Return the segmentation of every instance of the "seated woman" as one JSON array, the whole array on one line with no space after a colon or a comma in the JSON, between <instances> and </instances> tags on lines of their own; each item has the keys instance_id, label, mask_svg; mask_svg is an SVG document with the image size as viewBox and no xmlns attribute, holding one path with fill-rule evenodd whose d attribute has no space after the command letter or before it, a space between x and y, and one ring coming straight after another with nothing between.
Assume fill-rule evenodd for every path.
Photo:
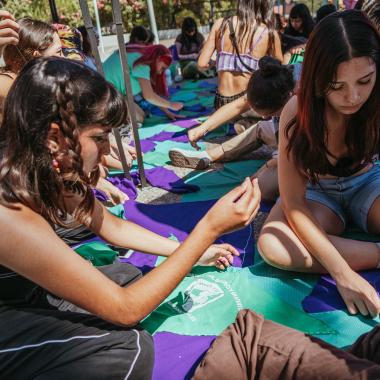
<instances>
[{"instance_id":1,"label":"seated woman","mask_svg":"<svg viewBox=\"0 0 380 380\"><path fill-rule=\"evenodd\" d=\"M109 151L108 134L112 128L124 123L127 116L123 96L96 72L77 62L56 58L40 58L28 63L19 74L6 100L4 117L0 132L0 274L0 344L1 350L0 371L3 378L63 378L110 379L127 378L150 379L153 362L152 339L147 333L134 326L166 298L196 263L215 264L221 268L228 266L237 252L229 244L211 245L219 235L249 224L259 209L260 192L256 181L252 184L249 179L219 200L200 221L186 240L181 244L153 233L133 223L113 216L94 198L90 185L97 179L100 157ZM77 223L85 224L95 233L112 244L168 257L166 261L141 278L141 273L131 265L118 263L97 269L73 251L57 237L51 226L55 224L64 224L67 215L72 215Z\"/></svg>"},{"instance_id":2,"label":"seated woman","mask_svg":"<svg viewBox=\"0 0 380 380\"><path fill-rule=\"evenodd\" d=\"M294 5L290 12L288 21L288 25L285 29L284 33L281 35L281 39L282 49L284 53L284 63L289 63L291 60L293 54L298 54L303 53L305 46L310 34L314 27L314 22L309 9L304 3L300 3L295 5Z\"/></svg>"},{"instance_id":3,"label":"seated woman","mask_svg":"<svg viewBox=\"0 0 380 380\"><path fill-rule=\"evenodd\" d=\"M175 41L176 48L183 78L186 79L195 79L211 77L215 75L209 70L200 70L198 67L197 62L199 55L204 43L204 38L202 34L198 32L196 21L191 17L186 17L183 21L181 34L178 35Z\"/></svg>"},{"instance_id":4,"label":"seated woman","mask_svg":"<svg viewBox=\"0 0 380 380\"><path fill-rule=\"evenodd\" d=\"M266 55L271 55L282 61L282 55L279 37L272 27L272 12L269 2L256 0L239 0L237 4L237 12L235 16L217 20L213 26L198 60L198 64L201 69L209 69L210 61L215 50L217 51L216 68L218 75L218 88L215 97L214 105L216 110L221 107L241 97L245 94L248 82L253 71L257 70L259 59Z\"/></svg>"},{"instance_id":5,"label":"seated woman","mask_svg":"<svg viewBox=\"0 0 380 380\"><path fill-rule=\"evenodd\" d=\"M274 149L273 159L269 161L255 174L258 178L263 200L276 200L278 196L277 161L278 129L279 116L283 108L294 92L295 84L293 66L283 66L277 59L270 57L262 57L259 62L259 69L253 73L247 87L247 95L236 100L220 108L203 123L199 126L188 131L189 139L193 146L199 149L196 143L201 136L225 123L251 108L259 115L266 119L272 119L260 121L247 129L242 133L217 146L201 151L192 151L173 147L169 152L171 163L176 166L198 169L206 169L211 163L220 161L225 162L244 159L244 155L254 151L264 144Z\"/></svg>"},{"instance_id":6,"label":"seated woman","mask_svg":"<svg viewBox=\"0 0 380 380\"><path fill-rule=\"evenodd\" d=\"M259 251L266 262L281 269L316 273L329 273L336 282L339 291L351 314L377 315L380 308L380 300L374 288L355 271L380 267L380 253L379 244L349 239L340 237L349 220L366 232L380 233L380 166L374 163L379 152L380 134L380 109L379 104L380 74L380 38L377 31L361 11L347 11L330 15L317 25L308 42L298 95L290 100L283 110L280 119L279 146L279 177L280 201L275 205L262 229L258 242Z\"/></svg>"},{"instance_id":7,"label":"seated woman","mask_svg":"<svg viewBox=\"0 0 380 380\"><path fill-rule=\"evenodd\" d=\"M179 102L171 102L165 99L168 94L167 87L165 81L165 71L171 63L172 59L169 51L165 46L161 45L144 46L135 44L127 47L128 64L133 95L137 104L144 106L144 100L154 105L166 109L168 117L176 117L170 110L178 111L183 108L183 104ZM126 95L120 60L119 52L115 51L103 64L106 79L112 83L123 95ZM141 123L144 119L144 115L139 112L137 116Z\"/></svg>"}]
</instances>

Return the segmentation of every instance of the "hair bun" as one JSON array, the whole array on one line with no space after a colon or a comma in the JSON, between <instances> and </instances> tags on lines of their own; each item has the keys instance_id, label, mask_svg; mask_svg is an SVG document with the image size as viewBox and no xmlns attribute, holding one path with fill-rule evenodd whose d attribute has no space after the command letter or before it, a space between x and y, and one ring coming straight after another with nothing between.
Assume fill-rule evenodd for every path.
<instances>
[{"instance_id":1,"label":"hair bun","mask_svg":"<svg viewBox=\"0 0 380 380\"><path fill-rule=\"evenodd\" d=\"M281 62L278 60L274 58L269 56L265 56L260 59L258 63L260 71L261 71L262 77L266 78L271 77L276 75L281 71L282 67Z\"/></svg>"}]
</instances>

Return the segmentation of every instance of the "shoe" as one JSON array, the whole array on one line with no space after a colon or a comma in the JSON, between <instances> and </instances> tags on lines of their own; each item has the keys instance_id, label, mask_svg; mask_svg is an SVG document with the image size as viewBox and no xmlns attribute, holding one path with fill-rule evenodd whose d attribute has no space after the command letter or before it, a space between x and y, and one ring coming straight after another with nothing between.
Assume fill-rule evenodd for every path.
<instances>
[{"instance_id":1,"label":"shoe","mask_svg":"<svg viewBox=\"0 0 380 380\"><path fill-rule=\"evenodd\" d=\"M203 151L202 152L186 150L177 148L173 148L169 150L169 155L171 162L173 166L189 168L200 170L203 170L209 167L211 163L211 161L207 153Z\"/></svg>"},{"instance_id":2,"label":"shoe","mask_svg":"<svg viewBox=\"0 0 380 380\"><path fill-rule=\"evenodd\" d=\"M238 135L244 132L245 132L246 128L243 124L237 123L234 124L234 129L235 131Z\"/></svg>"}]
</instances>

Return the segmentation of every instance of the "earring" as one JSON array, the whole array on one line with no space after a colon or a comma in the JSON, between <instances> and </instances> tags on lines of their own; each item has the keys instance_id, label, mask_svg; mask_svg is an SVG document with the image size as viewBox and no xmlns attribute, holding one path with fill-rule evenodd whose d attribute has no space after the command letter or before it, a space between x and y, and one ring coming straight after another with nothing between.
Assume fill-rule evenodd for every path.
<instances>
[{"instance_id":1,"label":"earring","mask_svg":"<svg viewBox=\"0 0 380 380\"><path fill-rule=\"evenodd\" d=\"M53 157L52 164L52 165L55 171L59 174L60 172L59 162L55 159Z\"/></svg>"}]
</instances>

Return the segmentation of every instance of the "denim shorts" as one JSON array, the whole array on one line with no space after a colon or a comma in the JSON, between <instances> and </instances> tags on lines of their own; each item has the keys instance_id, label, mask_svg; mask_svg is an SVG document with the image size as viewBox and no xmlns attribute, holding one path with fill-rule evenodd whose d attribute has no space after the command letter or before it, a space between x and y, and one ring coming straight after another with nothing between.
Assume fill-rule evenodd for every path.
<instances>
[{"instance_id":1,"label":"denim shorts","mask_svg":"<svg viewBox=\"0 0 380 380\"><path fill-rule=\"evenodd\" d=\"M324 205L337 214L342 221L345 228L348 221L352 222L361 228L363 231L368 232L367 225L367 220L369 211L374 202L380 195L380 165L376 164L366 172L360 175L345 177L340 177L332 179L321 179L318 183L314 185L309 182L307 186L306 199L318 202Z\"/></svg>"}]
</instances>

